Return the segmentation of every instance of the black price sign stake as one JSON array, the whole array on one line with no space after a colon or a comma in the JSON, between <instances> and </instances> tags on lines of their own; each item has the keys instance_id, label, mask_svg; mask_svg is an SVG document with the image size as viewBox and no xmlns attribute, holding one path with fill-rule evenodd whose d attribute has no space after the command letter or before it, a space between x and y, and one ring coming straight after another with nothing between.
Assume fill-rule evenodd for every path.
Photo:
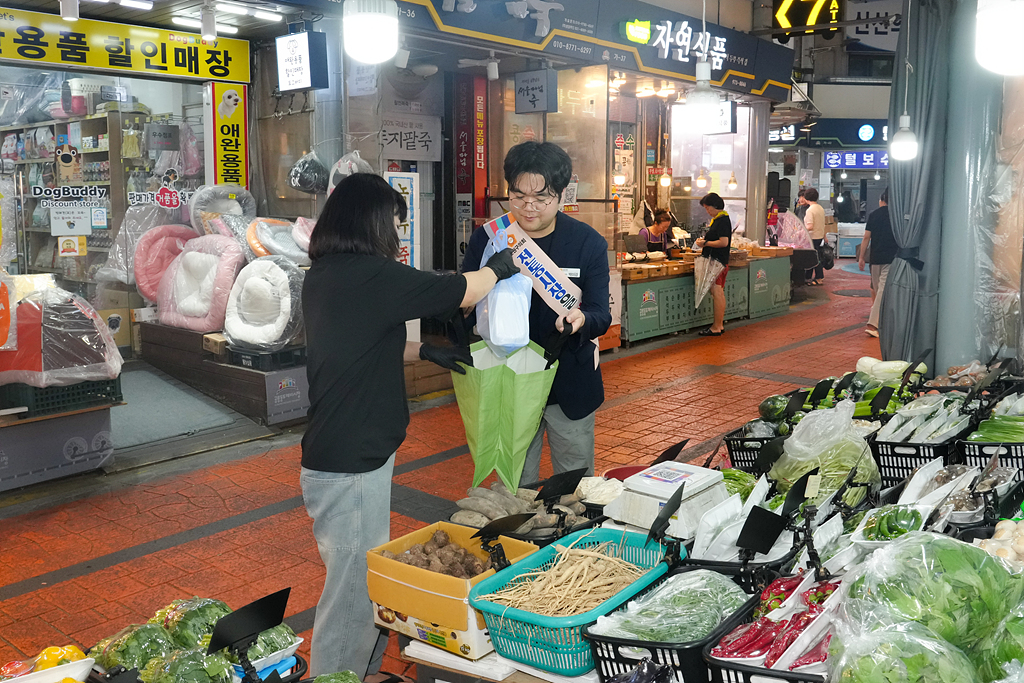
<instances>
[{"instance_id":1,"label":"black price sign stake","mask_svg":"<svg viewBox=\"0 0 1024 683\"><path fill-rule=\"evenodd\" d=\"M764 444L761 448L757 459L755 463L755 469L759 472L768 472L779 458L781 457L786 436L780 436Z\"/></svg>"},{"instance_id":2,"label":"black price sign stake","mask_svg":"<svg viewBox=\"0 0 1024 683\"><path fill-rule=\"evenodd\" d=\"M757 553L766 554L770 551L787 525L786 518L759 506L754 506L751 511L741 531L736 545L742 549L752 550Z\"/></svg>"}]
</instances>

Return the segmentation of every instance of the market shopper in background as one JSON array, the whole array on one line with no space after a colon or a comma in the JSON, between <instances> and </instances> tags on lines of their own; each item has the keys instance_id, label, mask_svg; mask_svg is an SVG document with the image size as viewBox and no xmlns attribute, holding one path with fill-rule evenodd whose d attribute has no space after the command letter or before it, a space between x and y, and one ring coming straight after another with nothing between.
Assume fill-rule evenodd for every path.
<instances>
[{"instance_id":1,"label":"market shopper in background","mask_svg":"<svg viewBox=\"0 0 1024 683\"><path fill-rule=\"evenodd\" d=\"M642 228L639 232L640 236L646 239L647 244L646 251L660 251L665 252L671 243L670 228L672 218L668 210L660 208L654 210L654 225Z\"/></svg>"},{"instance_id":2,"label":"market shopper in background","mask_svg":"<svg viewBox=\"0 0 1024 683\"><path fill-rule=\"evenodd\" d=\"M479 272L440 276L398 263L399 241L396 226L406 218L406 201L379 176L360 172L342 180L330 195L310 238L309 254L313 263L304 280L302 301L307 340L309 395L308 425L302 441L301 489L319 551L326 567L325 587L317 606L311 647L310 676L349 670L371 683L398 678L379 671L388 637L374 626L372 603L368 597L366 551L390 540L390 490L396 450L404 440L409 419L404 380L404 361L419 357L463 373L457 362L472 362L466 349L406 343L406 321L426 317L445 318L483 298L499 280L519 272L507 249L495 254Z\"/></svg>"},{"instance_id":3,"label":"market shopper in background","mask_svg":"<svg viewBox=\"0 0 1024 683\"><path fill-rule=\"evenodd\" d=\"M808 208L808 204L805 197L806 188L799 188L798 194L794 211L794 215L803 221Z\"/></svg>"},{"instance_id":4,"label":"market shopper in background","mask_svg":"<svg viewBox=\"0 0 1024 683\"><path fill-rule=\"evenodd\" d=\"M606 239L590 226L561 212L560 198L572 175L572 161L563 149L553 143L529 141L511 147L504 161L504 176L507 183L512 216L538 249L544 252L582 292L581 304L566 315L560 317L534 289L530 309L530 339L546 349L550 349L563 332L569 335L557 356L558 366L540 426L528 450L521 482L530 483L538 480L543 436L547 432L554 473L583 468L593 474L595 450L594 440L595 412L604 400L603 382L598 362L596 338L605 333L612 322L609 307L609 271ZM478 266L489 236L485 230L477 229L471 236L463 264L464 271L471 271ZM467 323L473 324L475 318L471 315Z\"/></svg>"},{"instance_id":5,"label":"market shopper in background","mask_svg":"<svg viewBox=\"0 0 1024 683\"><path fill-rule=\"evenodd\" d=\"M695 246L702 248L702 256L717 260L725 266L710 290L712 296L714 315L714 321L711 327L700 332L699 336L720 336L724 331L724 313L726 305L724 286L728 272L732 229L731 219L724 209L724 200L716 193L709 193L701 199L700 204L705 210L712 221L707 232L703 238L696 240Z\"/></svg>"},{"instance_id":6,"label":"market shopper in background","mask_svg":"<svg viewBox=\"0 0 1024 683\"><path fill-rule=\"evenodd\" d=\"M865 270L865 262L870 264L872 294L873 300L868 323L865 332L872 337L879 337L878 327L881 301L890 265L894 259L898 248L892 231L887 203L888 199L888 188L885 188L879 200L879 207L869 215L858 259L860 270Z\"/></svg>"},{"instance_id":7,"label":"market shopper in background","mask_svg":"<svg viewBox=\"0 0 1024 683\"><path fill-rule=\"evenodd\" d=\"M809 233L816 251L820 251L825 235L825 217L824 208L817 203L819 196L818 190L814 187L805 189L804 198L807 208L804 218L805 226ZM809 280L808 285L823 285L824 273L819 257L819 264L813 269L808 269L806 276ZM813 279L810 279L813 272Z\"/></svg>"}]
</instances>

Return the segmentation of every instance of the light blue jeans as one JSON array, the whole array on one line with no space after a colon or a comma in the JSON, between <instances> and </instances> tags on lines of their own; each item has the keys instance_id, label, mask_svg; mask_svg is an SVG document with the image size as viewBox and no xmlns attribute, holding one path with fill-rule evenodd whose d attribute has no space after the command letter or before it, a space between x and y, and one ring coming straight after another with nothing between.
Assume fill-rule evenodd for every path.
<instances>
[{"instance_id":1,"label":"light blue jeans","mask_svg":"<svg viewBox=\"0 0 1024 683\"><path fill-rule=\"evenodd\" d=\"M383 466L371 472L354 474L318 471L302 468L300 480L305 506L313 522L313 530L321 557L326 567L325 586L316 609L311 648L309 677L348 670L361 678L379 672L387 642L387 632L378 629L373 622L373 607L368 595L366 551L390 541L390 504L391 482L395 458L394 453Z\"/></svg>"},{"instance_id":2,"label":"light blue jeans","mask_svg":"<svg viewBox=\"0 0 1024 683\"><path fill-rule=\"evenodd\" d=\"M587 476L592 476L594 470L595 452L595 412L578 420L569 419L557 404L546 406L541 423L527 451L521 482L526 484L538 481L541 459L543 435L547 432L554 474L587 467Z\"/></svg>"}]
</instances>

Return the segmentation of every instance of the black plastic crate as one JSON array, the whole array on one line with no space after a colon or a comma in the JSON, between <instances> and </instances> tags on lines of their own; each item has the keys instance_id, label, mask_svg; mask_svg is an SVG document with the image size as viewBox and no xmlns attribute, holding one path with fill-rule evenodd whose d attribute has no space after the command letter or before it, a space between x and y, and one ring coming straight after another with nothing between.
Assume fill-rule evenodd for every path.
<instances>
[{"instance_id":1,"label":"black plastic crate","mask_svg":"<svg viewBox=\"0 0 1024 683\"><path fill-rule=\"evenodd\" d=\"M589 503L582 501L586 509L582 516L591 520L604 516L604 505Z\"/></svg>"},{"instance_id":2,"label":"black plastic crate","mask_svg":"<svg viewBox=\"0 0 1024 683\"><path fill-rule=\"evenodd\" d=\"M723 636L742 624L752 622L755 607L740 615L741 618L735 619L729 630L723 632L711 642L707 643L701 651L711 677L700 679L701 683L709 680L713 683L760 683L766 680L787 681L791 683L824 683L824 676L771 669L732 662L728 660L711 657L710 651L716 646Z\"/></svg>"},{"instance_id":3,"label":"black plastic crate","mask_svg":"<svg viewBox=\"0 0 1024 683\"><path fill-rule=\"evenodd\" d=\"M778 437L744 437L742 427L726 435L724 439L733 468L750 473L755 473L755 465L761 449L764 445Z\"/></svg>"},{"instance_id":4,"label":"black plastic crate","mask_svg":"<svg viewBox=\"0 0 1024 683\"><path fill-rule=\"evenodd\" d=\"M230 364L266 372L305 365L306 359L306 346L283 349L275 352L264 352L228 347Z\"/></svg>"},{"instance_id":5,"label":"black plastic crate","mask_svg":"<svg viewBox=\"0 0 1024 683\"><path fill-rule=\"evenodd\" d=\"M121 403L123 399L120 377L110 380L88 381L65 386L58 386L39 388L17 383L0 386L0 409L27 407L28 411L17 414L23 418L41 416L73 411L97 406Z\"/></svg>"},{"instance_id":6,"label":"black plastic crate","mask_svg":"<svg viewBox=\"0 0 1024 683\"><path fill-rule=\"evenodd\" d=\"M704 648L712 642L716 644L726 634L742 623L754 610L760 599L760 590L752 589L739 580L739 575L724 570L719 572L731 577L752 597L737 612L725 620L705 639L688 643L656 643L591 634L588 627L583 628L583 637L590 641L596 669L600 680L605 683L620 674L628 672L636 666L643 657L649 657L654 663L671 666L675 683L705 683L709 680L709 669L703 655ZM680 568L670 572L660 581L651 586L651 591L669 577L705 567L690 566ZM771 580L778 577L773 573Z\"/></svg>"},{"instance_id":7,"label":"black plastic crate","mask_svg":"<svg viewBox=\"0 0 1024 683\"><path fill-rule=\"evenodd\" d=\"M760 592L769 582L775 578L786 575L795 563L799 552L799 548L794 548L780 559L768 562L725 562L694 559L687 556L681 560L680 565L686 567L708 569L728 575L748 592Z\"/></svg>"},{"instance_id":8,"label":"black plastic crate","mask_svg":"<svg viewBox=\"0 0 1024 683\"><path fill-rule=\"evenodd\" d=\"M502 534L508 537L536 545L539 547L545 547L570 534L583 530L594 528L599 526L609 518L602 514L592 518L587 517L570 528L562 531L555 529L551 529L549 533L536 537L529 537L524 534L518 534L513 532Z\"/></svg>"},{"instance_id":9,"label":"black plastic crate","mask_svg":"<svg viewBox=\"0 0 1024 683\"><path fill-rule=\"evenodd\" d=\"M897 442L879 442L874 433L869 437L868 442L880 472L882 489L889 488L903 481L922 465L936 458L942 458L944 466L960 462L960 455L956 447L957 441L975 429L972 423L967 428L937 444L916 444Z\"/></svg>"},{"instance_id":10,"label":"black plastic crate","mask_svg":"<svg viewBox=\"0 0 1024 683\"><path fill-rule=\"evenodd\" d=\"M1024 443L1003 443L971 442L960 440L956 444L963 463L969 466L976 466L984 469L993 455L998 454L1001 466L1011 466L1019 469L1015 477L1015 481L1024 481Z\"/></svg>"}]
</instances>

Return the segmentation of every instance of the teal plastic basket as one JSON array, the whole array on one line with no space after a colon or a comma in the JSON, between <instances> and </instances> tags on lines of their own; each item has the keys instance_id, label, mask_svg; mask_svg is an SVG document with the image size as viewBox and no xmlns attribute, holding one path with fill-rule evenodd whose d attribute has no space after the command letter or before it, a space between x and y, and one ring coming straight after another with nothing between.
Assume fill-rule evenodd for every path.
<instances>
[{"instance_id":1,"label":"teal plastic basket","mask_svg":"<svg viewBox=\"0 0 1024 683\"><path fill-rule=\"evenodd\" d=\"M644 590L668 571L663 547L655 541L647 544L645 535L607 529L593 529L571 534L538 551L479 583L470 592L469 599L472 606L483 614L494 648L502 656L547 671L566 676L579 676L595 667L591 645L582 636L583 627L596 623L598 617L608 614ZM556 546L574 545L587 550L606 542L615 548L618 557L648 570L637 580L598 607L585 613L569 617L548 617L498 604L481 598L518 582L530 580L523 576L529 572L546 570L552 565L557 554Z\"/></svg>"}]
</instances>

